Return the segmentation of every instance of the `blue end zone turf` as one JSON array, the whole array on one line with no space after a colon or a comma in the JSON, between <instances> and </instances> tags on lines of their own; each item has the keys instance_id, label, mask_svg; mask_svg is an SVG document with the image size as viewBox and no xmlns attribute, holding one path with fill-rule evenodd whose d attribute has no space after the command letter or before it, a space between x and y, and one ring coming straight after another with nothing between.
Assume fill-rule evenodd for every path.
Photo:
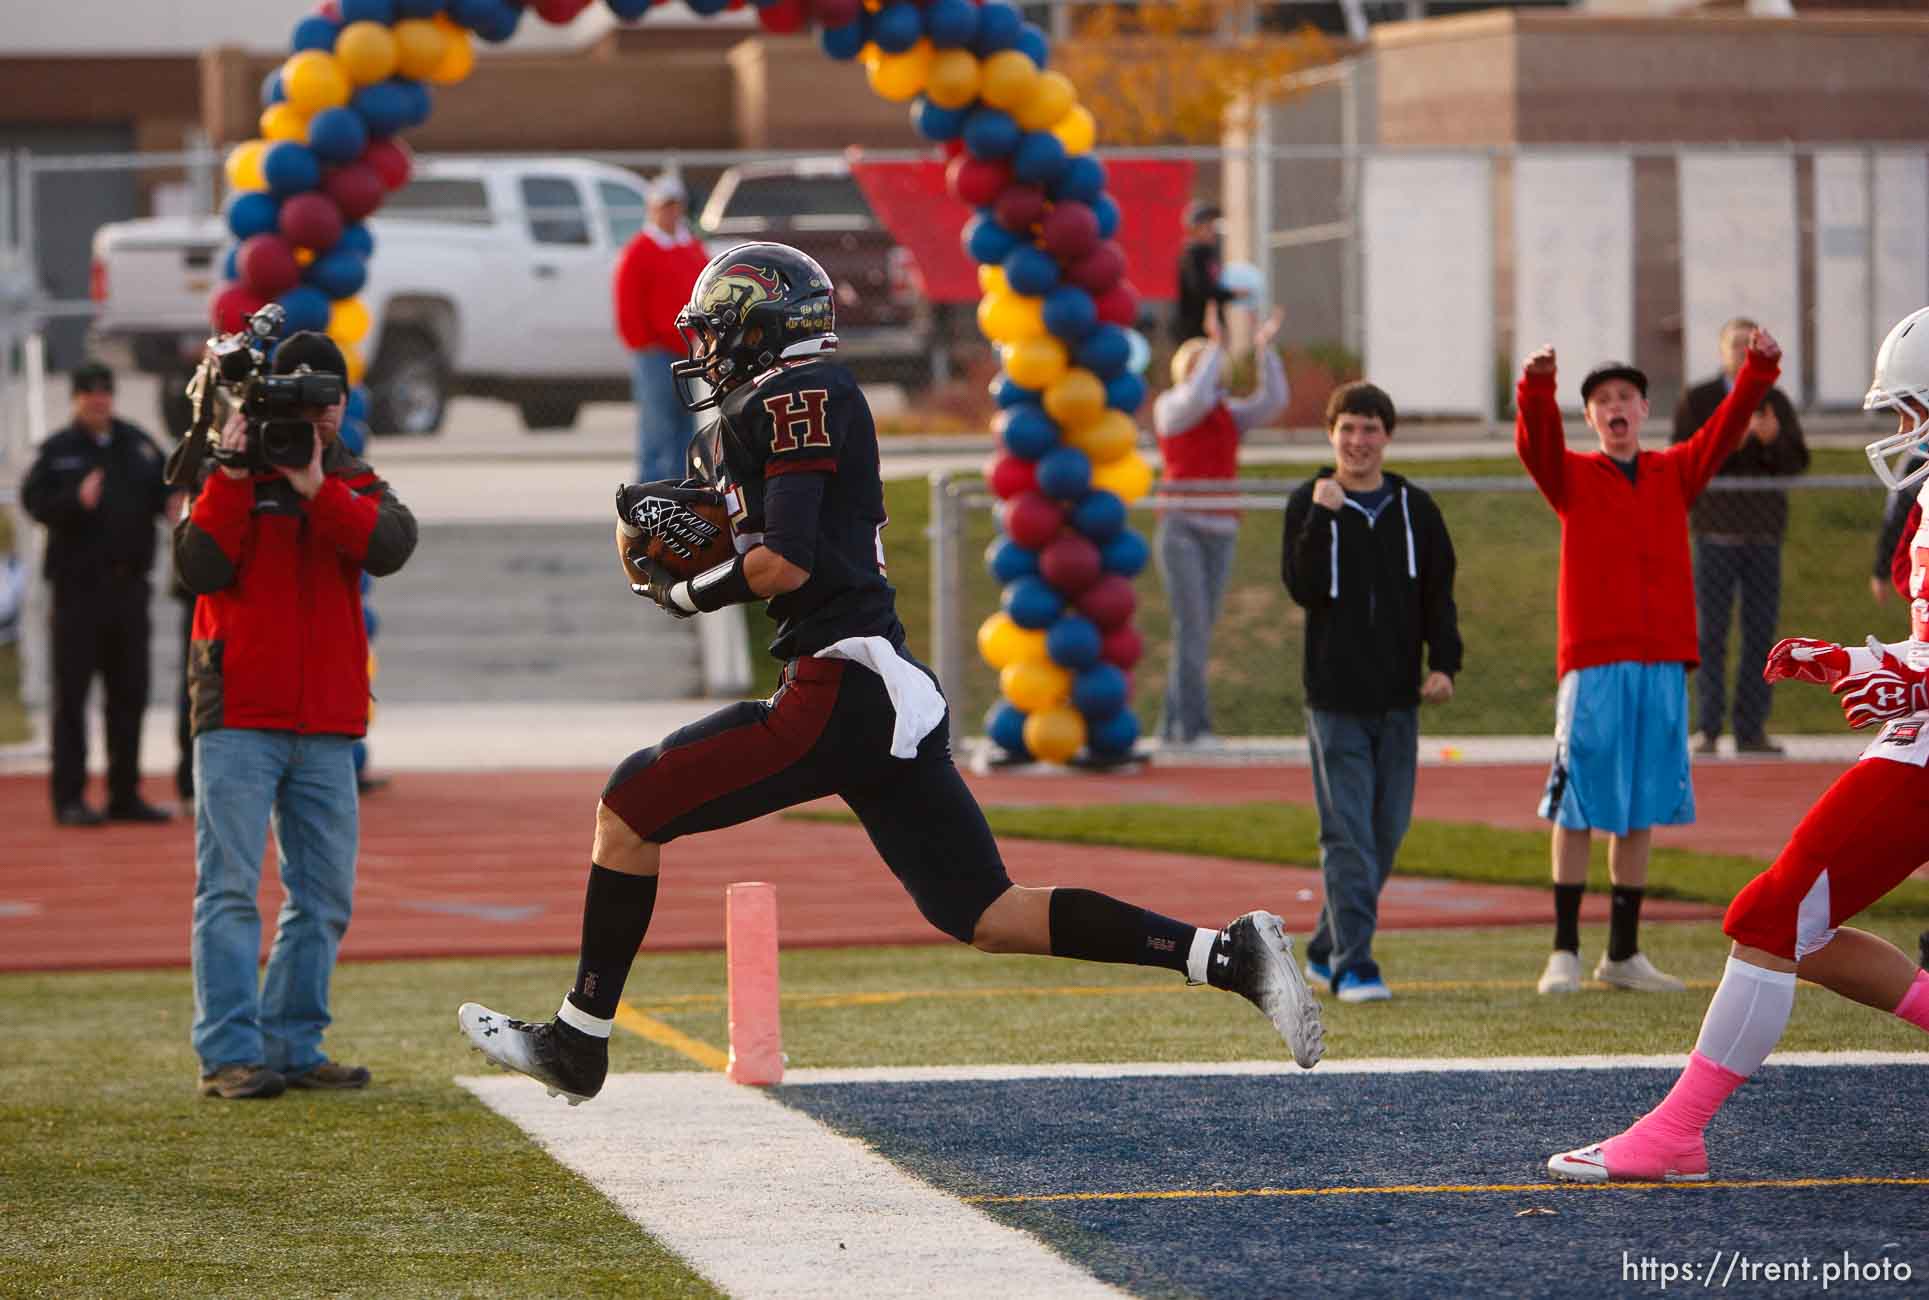
<instances>
[{"instance_id":1,"label":"blue end zone turf","mask_svg":"<svg viewBox=\"0 0 1929 1300\"><path fill-rule=\"evenodd\" d=\"M1846 1178L1929 1179L1929 1142L1922 1122L1925 1070L1911 1066L1765 1068L1718 1117L1708 1136L1712 1177L1718 1181L1831 1180L1823 1187L1579 1187L1457 1191L1446 1188L1546 1184L1545 1157L1614 1134L1663 1096L1675 1072L1641 1069L1263 1077L1216 1076L820 1085L774 1089L774 1096L876 1149L936 1187L968 1199L1134 1193L1130 1198L986 1201L987 1212L1039 1235L1098 1276L1140 1294L1183 1294L1241 1300L1273 1295L1368 1296L1661 1294L1661 1263L1728 1274L1730 1293L1819 1294L1824 1263L1890 1266L1875 1294L1929 1295L1929 1185L1841 1185ZM1750 1266L1809 1259L1809 1282L1746 1280ZM1670 1291L1704 1285L1697 1272L1673 1275Z\"/></svg>"}]
</instances>

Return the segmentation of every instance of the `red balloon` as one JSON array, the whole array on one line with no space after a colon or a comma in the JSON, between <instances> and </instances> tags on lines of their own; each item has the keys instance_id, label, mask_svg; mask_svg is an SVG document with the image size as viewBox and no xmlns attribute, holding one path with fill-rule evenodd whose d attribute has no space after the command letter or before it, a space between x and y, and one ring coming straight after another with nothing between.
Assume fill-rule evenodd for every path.
<instances>
[{"instance_id":1,"label":"red balloon","mask_svg":"<svg viewBox=\"0 0 1929 1300\"><path fill-rule=\"evenodd\" d=\"M331 169L325 174L321 190L336 203L346 221L360 221L379 208L388 191L379 173L367 163L358 161Z\"/></svg>"},{"instance_id":2,"label":"red balloon","mask_svg":"<svg viewBox=\"0 0 1929 1300\"><path fill-rule=\"evenodd\" d=\"M1065 279L1096 296L1103 295L1121 280L1125 272L1126 262L1122 248L1114 241L1109 240L1098 244L1089 252L1066 268Z\"/></svg>"},{"instance_id":3,"label":"red balloon","mask_svg":"<svg viewBox=\"0 0 1929 1300\"><path fill-rule=\"evenodd\" d=\"M775 34L790 34L801 30L807 21L803 0L777 0L757 10L758 20L764 29Z\"/></svg>"},{"instance_id":4,"label":"red balloon","mask_svg":"<svg viewBox=\"0 0 1929 1300\"><path fill-rule=\"evenodd\" d=\"M992 460L986 471L987 482L996 496L1002 500L1036 490L1036 463L1009 453L1003 453Z\"/></svg>"},{"instance_id":5,"label":"red balloon","mask_svg":"<svg viewBox=\"0 0 1929 1300\"><path fill-rule=\"evenodd\" d=\"M1073 263L1089 254L1099 243L1098 219L1090 207L1082 202L1063 200L1053 205L1051 211L1044 218L1041 230L1041 241L1046 249L1063 263Z\"/></svg>"},{"instance_id":6,"label":"red balloon","mask_svg":"<svg viewBox=\"0 0 1929 1300\"><path fill-rule=\"evenodd\" d=\"M283 203L279 216L279 230L289 243L319 252L332 248L342 237L344 226L342 212L333 199L319 191L292 196Z\"/></svg>"},{"instance_id":7,"label":"red balloon","mask_svg":"<svg viewBox=\"0 0 1929 1300\"><path fill-rule=\"evenodd\" d=\"M243 328L248 317L267 304L269 300L241 284L235 282L219 290L211 297L209 314L211 323L216 333L233 333Z\"/></svg>"},{"instance_id":8,"label":"red balloon","mask_svg":"<svg viewBox=\"0 0 1929 1300\"><path fill-rule=\"evenodd\" d=\"M1007 230L1026 235L1046 216L1046 196L1042 185L1015 183L1006 187L995 199L992 206L994 219Z\"/></svg>"},{"instance_id":9,"label":"red balloon","mask_svg":"<svg viewBox=\"0 0 1929 1300\"><path fill-rule=\"evenodd\" d=\"M1136 326L1142 300L1136 288L1129 280L1122 279L1096 299L1097 316L1100 321L1130 328Z\"/></svg>"},{"instance_id":10,"label":"red balloon","mask_svg":"<svg viewBox=\"0 0 1929 1300\"><path fill-rule=\"evenodd\" d=\"M316 16L322 17L330 21L339 23L342 17L339 6L338 0L324 0L315 10Z\"/></svg>"},{"instance_id":11,"label":"red balloon","mask_svg":"<svg viewBox=\"0 0 1929 1300\"><path fill-rule=\"evenodd\" d=\"M965 147L961 138L953 138L940 142L939 151L942 157L948 161L961 156L964 152Z\"/></svg>"},{"instance_id":12,"label":"red balloon","mask_svg":"<svg viewBox=\"0 0 1929 1300\"><path fill-rule=\"evenodd\" d=\"M1067 531L1049 543L1041 552L1039 558L1039 572L1054 588L1068 595L1076 595L1089 589L1100 576L1102 565L1099 549L1090 540L1075 532Z\"/></svg>"},{"instance_id":13,"label":"red balloon","mask_svg":"<svg viewBox=\"0 0 1929 1300\"><path fill-rule=\"evenodd\" d=\"M992 203L1011 183L1010 165L1005 160L982 160L961 154L947 165L947 187L955 198L973 207L981 207Z\"/></svg>"},{"instance_id":14,"label":"red balloon","mask_svg":"<svg viewBox=\"0 0 1929 1300\"><path fill-rule=\"evenodd\" d=\"M1111 573L1100 576L1082 591L1075 603L1078 610L1093 621L1101 630L1108 631L1124 625L1131 618L1136 606L1136 595L1131 581L1122 575Z\"/></svg>"},{"instance_id":15,"label":"red balloon","mask_svg":"<svg viewBox=\"0 0 1929 1300\"><path fill-rule=\"evenodd\" d=\"M292 245L279 235L265 233L252 236L241 244L236 255L236 263L242 284L265 299L273 299L295 287L300 278L300 269Z\"/></svg>"},{"instance_id":16,"label":"red balloon","mask_svg":"<svg viewBox=\"0 0 1929 1300\"><path fill-rule=\"evenodd\" d=\"M1106 634L1102 640L1100 655L1101 660L1127 671L1131 670L1143 655L1143 639L1134 627L1128 624L1119 626Z\"/></svg>"},{"instance_id":17,"label":"red balloon","mask_svg":"<svg viewBox=\"0 0 1929 1300\"><path fill-rule=\"evenodd\" d=\"M591 0L534 0L533 8L544 21L558 25L569 23L588 6Z\"/></svg>"},{"instance_id":18,"label":"red balloon","mask_svg":"<svg viewBox=\"0 0 1929 1300\"><path fill-rule=\"evenodd\" d=\"M1005 532L1022 546L1036 550L1049 543L1060 531L1063 520L1063 511L1058 503L1034 490L1020 493L1005 502L1002 508Z\"/></svg>"},{"instance_id":19,"label":"red balloon","mask_svg":"<svg viewBox=\"0 0 1929 1300\"><path fill-rule=\"evenodd\" d=\"M407 183L412 171L412 151L398 139L389 137L370 141L360 160L375 170L388 190L392 191Z\"/></svg>"},{"instance_id":20,"label":"red balloon","mask_svg":"<svg viewBox=\"0 0 1929 1300\"><path fill-rule=\"evenodd\" d=\"M847 27L857 21L857 16L864 11L863 0L811 0L811 13L816 16L819 27Z\"/></svg>"}]
</instances>

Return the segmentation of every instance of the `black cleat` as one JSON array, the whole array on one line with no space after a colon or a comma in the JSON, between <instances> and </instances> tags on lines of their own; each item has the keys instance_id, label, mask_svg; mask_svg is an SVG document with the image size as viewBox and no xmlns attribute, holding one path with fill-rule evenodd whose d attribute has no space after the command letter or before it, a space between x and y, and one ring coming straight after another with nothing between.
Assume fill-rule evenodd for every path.
<instances>
[{"instance_id":1,"label":"black cleat","mask_svg":"<svg viewBox=\"0 0 1929 1300\"><path fill-rule=\"evenodd\" d=\"M545 1085L550 1096L562 1095L574 1107L598 1094L607 1075L607 1041L557 1021L534 1023L510 1018L476 1003L463 1003L458 1012L459 1027L475 1049L496 1066L530 1076Z\"/></svg>"},{"instance_id":2,"label":"black cleat","mask_svg":"<svg viewBox=\"0 0 1929 1300\"><path fill-rule=\"evenodd\" d=\"M1290 940L1285 934L1280 916L1257 910L1237 919L1224 928L1213 948L1210 984L1239 994L1255 1004L1281 1034L1299 1066L1310 1069L1323 1057L1323 1029L1318 1002L1294 959Z\"/></svg>"}]
</instances>

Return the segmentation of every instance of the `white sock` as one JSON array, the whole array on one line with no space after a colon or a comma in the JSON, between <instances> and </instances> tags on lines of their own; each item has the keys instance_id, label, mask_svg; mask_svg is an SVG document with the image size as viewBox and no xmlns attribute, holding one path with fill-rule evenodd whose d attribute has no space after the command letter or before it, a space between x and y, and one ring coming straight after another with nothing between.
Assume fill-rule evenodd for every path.
<instances>
[{"instance_id":1,"label":"white sock","mask_svg":"<svg viewBox=\"0 0 1929 1300\"><path fill-rule=\"evenodd\" d=\"M612 1035L614 1020L598 1018L576 1007L566 996L557 1015L557 1019L590 1036L607 1039Z\"/></svg>"},{"instance_id":2,"label":"white sock","mask_svg":"<svg viewBox=\"0 0 1929 1300\"><path fill-rule=\"evenodd\" d=\"M1792 1012L1797 978L1793 972L1771 971L1730 956L1723 977L1706 1013L1695 1050L1721 1067L1746 1078L1754 1073L1779 1041Z\"/></svg>"},{"instance_id":3,"label":"white sock","mask_svg":"<svg viewBox=\"0 0 1929 1300\"><path fill-rule=\"evenodd\" d=\"M1209 960L1213 945L1218 936L1219 931L1199 928L1195 932L1187 957L1187 976L1189 981L1195 984L1208 984Z\"/></svg>"}]
</instances>

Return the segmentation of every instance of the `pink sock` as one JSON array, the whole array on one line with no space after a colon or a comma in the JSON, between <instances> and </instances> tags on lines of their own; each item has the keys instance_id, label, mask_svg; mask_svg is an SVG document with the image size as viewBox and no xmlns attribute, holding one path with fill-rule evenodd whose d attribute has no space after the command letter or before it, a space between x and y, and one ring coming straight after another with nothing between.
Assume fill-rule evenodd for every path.
<instances>
[{"instance_id":1,"label":"pink sock","mask_svg":"<svg viewBox=\"0 0 1929 1300\"><path fill-rule=\"evenodd\" d=\"M1896 1016L1924 1030L1929 1032L1929 971L1919 970L1910 987L1893 1011Z\"/></svg>"},{"instance_id":2,"label":"pink sock","mask_svg":"<svg viewBox=\"0 0 1929 1300\"><path fill-rule=\"evenodd\" d=\"M1732 1093L1745 1081L1745 1077L1717 1064L1697 1051L1691 1053L1687 1068L1664 1100L1633 1126L1629 1133L1672 1139L1698 1139L1711 1120Z\"/></svg>"}]
</instances>

